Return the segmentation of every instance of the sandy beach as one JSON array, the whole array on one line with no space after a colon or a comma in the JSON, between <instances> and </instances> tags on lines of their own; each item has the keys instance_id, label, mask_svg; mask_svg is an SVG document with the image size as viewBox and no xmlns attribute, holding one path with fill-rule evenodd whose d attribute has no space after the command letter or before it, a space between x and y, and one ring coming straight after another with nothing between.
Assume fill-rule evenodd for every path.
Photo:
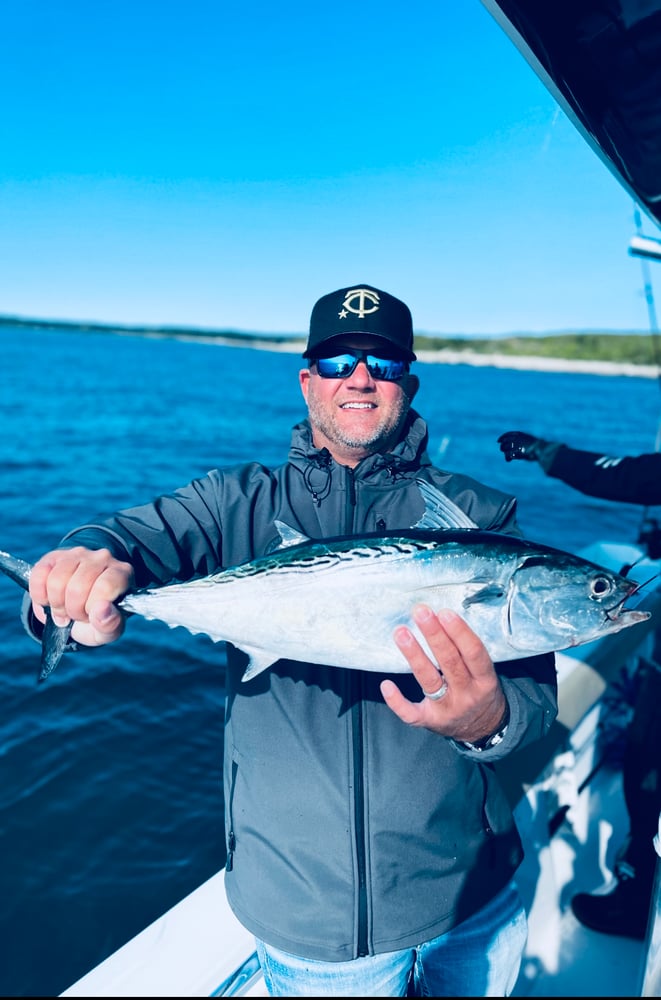
<instances>
[{"instance_id":1,"label":"sandy beach","mask_svg":"<svg viewBox=\"0 0 661 1000\"><path fill-rule=\"evenodd\" d=\"M659 378L659 371L656 366L614 362L556 358L537 356L519 356L494 353L485 354L468 349L463 351L443 349L435 351L416 351L419 362L454 365L459 364L520 370L594 374L608 376L627 376L649 378ZM305 340L275 340L250 336L233 338L220 335L209 336L180 334L169 332L165 334L146 332L142 336L160 337L165 336L172 338L226 346L243 347L289 353L302 354L305 348Z\"/></svg>"},{"instance_id":2,"label":"sandy beach","mask_svg":"<svg viewBox=\"0 0 661 1000\"><path fill-rule=\"evenodd\" d=\"M459 351L442 350L434 352L417 352L420 361L450 364L464 364L526 370L572 373L584 373L611 376L615 375L654 378L660 376L656 366L619 363L612 362L554 358L537 356L516 356L497 354L484 354L468 351Z\"/></svg>"}]
</instances>

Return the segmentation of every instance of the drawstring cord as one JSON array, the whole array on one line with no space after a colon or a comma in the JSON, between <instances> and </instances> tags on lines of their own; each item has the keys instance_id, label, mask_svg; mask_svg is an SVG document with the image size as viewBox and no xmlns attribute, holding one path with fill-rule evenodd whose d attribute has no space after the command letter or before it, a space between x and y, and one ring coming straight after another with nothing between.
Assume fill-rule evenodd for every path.
<instances>
[{"instance_id":1,"label":"drawstring cord","mask_svg":"<svg viewBox=\"0 0 661 1000\"><path fill-rule=\"evenodd\" d=\"M330 495L332 483L332 457L327 449L323 449L318 453L310 456L310 461L304 471L303 477L305 485L309 492L315 505L319 507L323 501ZM383 466L393 483L400 479L405 478L410 471L418 467L416 462L405 462L391 455L386 455L381 458ZM313 478L316 473L324 474L324 483L317 488L313 483Z\"/></svg>"},{"instance_id":2,"label":"drawstring cord","mask_svg":"<svg viewBox=\"0 0 661 1000\"><path fill-rule=\"evenodd\" d=\"M319 507L323 500L327 498L331 491L332 477L331 463L332 459L330 453L324 448L320 453L311 457L310 463L305 469L303 478L305 485L312 497L313 502ZM315 472L325 473L325 478L323 486L319 489L315 488L312 482L312 478Z\"/></svg>"}]
</instances>

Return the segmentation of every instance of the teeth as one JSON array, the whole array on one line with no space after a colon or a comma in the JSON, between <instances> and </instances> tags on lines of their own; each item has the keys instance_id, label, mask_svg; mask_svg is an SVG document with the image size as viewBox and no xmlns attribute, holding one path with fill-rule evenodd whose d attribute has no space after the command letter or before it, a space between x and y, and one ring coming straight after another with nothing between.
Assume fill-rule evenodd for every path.
<instances>
[{"instance_id":1,"label":"teeth","mask_svg":"<svg viewBox=\"0 0 661 1000\"><path fill-rule=\"evenodd\" d=\"M350 408L353 409L373 409L373 404L367 403L345 403L347 404L342 404L341 408L346 409Z\"/></svg>"}]
</instances>

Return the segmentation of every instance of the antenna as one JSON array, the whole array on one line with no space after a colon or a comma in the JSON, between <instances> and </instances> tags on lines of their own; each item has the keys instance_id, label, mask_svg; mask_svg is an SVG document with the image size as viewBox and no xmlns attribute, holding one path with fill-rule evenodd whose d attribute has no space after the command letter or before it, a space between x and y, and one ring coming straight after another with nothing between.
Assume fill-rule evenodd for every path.
<instances>
[{"instance_id":1,"label":"antenna","mask_svg":"<svg viewBox=\"0 0 661 1000\"><path fill-rule=\"evenodd\" d=\"M661 240L643 236L642 231L641 213L638 205L634 202L634 221L636 228L636 235L630 240L629 249L629 255L640 257L645 298L647 305L650 330L652 337L652 348L654 360L657 368L657 377L661 389L661 361L658 342L659 334L649 263L650 259L661 260ZM657 431L655 450L661 452L661 422Z\"/></svg>"},{"instance_id":2,"label":"antenna","mask_svg":"<svg viewBox=\"0 0 661 1000\"><path fill-rule=\"evenodd\" d=\"M634 221L636 228L636 236L631 239L629 246L629 255L640 257L645 297L647 305L654 357L657 368L657 377L661 388L661 370L659 356L658 337L659 333L649 263L650 259L661 260L661 241L643 236L640 210L637 204L634 204ZM649 517L649 507L644 507L638 542L644 545L650 558L655 559L661 555L661 528L657 519ZM661 451L661 421L656 433L655 452Z\"/></svg>"},{"instance_id":3,"label":"antenna","mask_svg":"<svg viewBox=\"0 0 661 1000\"><path fill-rule=\"evenodd\" d=\"M630 255L640 257L645 297L647 305L651 333L655 335L659 333L649 265L649 259L661 260L661 240L643 236L640 208L635 203L634 208L634 220L636 228L636 236L631 239L629 246ZM655 359L658 363L657 346L654 342Z\"/></svg>"}]
</instances>

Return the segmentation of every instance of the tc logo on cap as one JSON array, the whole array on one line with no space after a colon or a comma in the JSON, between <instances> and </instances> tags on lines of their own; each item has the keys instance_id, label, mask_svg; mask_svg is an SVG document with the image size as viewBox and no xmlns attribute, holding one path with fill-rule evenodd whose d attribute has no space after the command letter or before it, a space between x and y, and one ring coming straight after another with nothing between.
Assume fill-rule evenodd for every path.
<instances>
[{"instance_id":1,"label":"tc logo on cap","mask_svg":"<svg viewBox=\"0 0 661 1000\"><path fill-rule=\"evenodd\" d=\"M397 357L401 354L409 361L417 360L413 349L413 330L411 313L407 305L387 292L369 285L345 286L321 297L315 304L311 313L308 339L303 358L312 358L318 356L323 344L325 350L332 346L328 343L351 334L363 334L378 338L379 343L385 342L396 351Z\"/></svg>"},{"instance_id":2,"label":"tc logo on cap","mask_svg":"<svg viewBox=\"0 0 661 1000\"><path fill-rule=\"evenodd\" d=\"M338 315L340 319L345 319L349 312L357 316L362 319L366 316L375 312L379 309L380 301L379 294L374 290L363 288L349 290L346 294L342 307Z\"/></svg>"}]
</instances>

